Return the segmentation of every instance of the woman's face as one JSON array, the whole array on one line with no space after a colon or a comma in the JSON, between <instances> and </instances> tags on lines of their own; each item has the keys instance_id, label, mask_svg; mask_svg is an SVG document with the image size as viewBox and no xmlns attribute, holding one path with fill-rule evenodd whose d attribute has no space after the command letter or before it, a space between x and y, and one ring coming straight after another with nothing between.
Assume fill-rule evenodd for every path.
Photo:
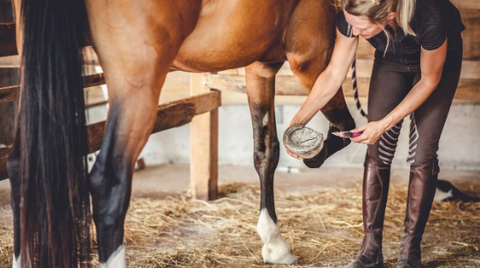
<instances>
[{"instance_id":1,"label":"woman's face","mask_svg":"<svg viewBox=\"0 0 480 268\"><path fill-rule=\"evenodd\" d=\"M373 23L365 16L356 16L351 14L344 10L344 13L346 20L352 27L352 31L353 35L362 37L366 39L369 39L383 31L383 29L390 20L396 15L391 13L387 18L387 22L383 24L379 24Z\"/></svg>"}]
</instances>

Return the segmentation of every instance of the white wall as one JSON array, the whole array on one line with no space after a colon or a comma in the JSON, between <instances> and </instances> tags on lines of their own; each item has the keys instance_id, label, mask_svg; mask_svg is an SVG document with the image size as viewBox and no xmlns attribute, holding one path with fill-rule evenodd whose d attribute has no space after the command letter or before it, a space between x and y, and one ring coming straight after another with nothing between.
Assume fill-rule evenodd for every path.
<instances>
[{"instance_id":1,"label":"white wall","mask_svg":"<svg viewBox=\"0 0 480 268\"><path fill-rule=\"evenodd\" d=\"M476 137L480 131L480 106L472 104L454 105L451 109L440 144L439 156L440 164L443 168L452 169L480 169L480 144ZM253 165L253 137L248 105L229 105L220 107L219 114L219 162L222 164ZM183 163L189 163L189 125L165 131L151 136L142 154L148 165L172 162ZM326 161L325 166L351 166L362 167L367 145L358 144L352 144L337 153ZM407 118L404 123L393 165L397 166L408 167L406 160L408 153L408 133L410 120ZM300 107L299 105L285 105L276 107L277 127L280 139L293 116ZM303 167L303 163L287 155L282 144L279 166ZM322 115L317 115L312 121L309 126L322 133L326 133L328 129L328 123ZM361 117L353 105L348 106L358 125L364 124L366 120Z\"/></svg>"},{"instance_id":2,"label":"white wall","mask_svg":"<svg viewBox=\"0 0 480 268\"><path fill-rule=\"evenodd\" d=\"M451 109L440 144L439 157L441 168L453 169L480 170L480 142L478 142L478 136L480 132L480 104L454 104ZM220 164L253 165L253 136L250 116L245 94L238 93L234 94L224 94L224 104L219 110L219 160ZM189 125L178 128L172 129L151 135L149 140L141 155L149 165L173 162L178 163L189 163ZM327 160L324 166L348 166L361 167L364 160L366 145L352 144ZM176 98L188 96L189 74L178 72L168 76L162 94L163 102L171 101L171 97ZM280 140L291 119L300 107L298 100L296 105L277 105L276 112L278 132ZM397 166L408 167L406 160L408 152L408 133L410 120L406 117L404 124L393 165ZM287 155L282 143L279 166L304 167L303 163ZM321 114L313 118L309 126L322 133L326 134L328 129L328 123ZM106 107L98 107L90 110L90 122L101 120L106 117ZM358 126L367 122L361 117L353 103L349 108ZM287 97L287 103L295 97Z\"/></svg>"}]
</instances>

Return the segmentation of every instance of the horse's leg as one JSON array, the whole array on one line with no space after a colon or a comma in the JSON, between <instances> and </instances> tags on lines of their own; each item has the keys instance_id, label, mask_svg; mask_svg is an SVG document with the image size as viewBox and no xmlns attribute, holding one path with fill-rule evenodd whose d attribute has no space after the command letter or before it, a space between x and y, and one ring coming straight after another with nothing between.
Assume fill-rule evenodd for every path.
<instances>
[{"instance_id":1,"label":"horse's leg","mask_svg":"<svg viewBox=\"0 0 480 268\"><path fill-rule=\"evenodd\" d=\"M322 1L314 0L306 0L300 2L296 8L289 24L287 28L285 40L285 51L292 70L300 83L310 92L319 74L326 68L332 52L335 38L334 7L329 4L327 0ZM350 139L342 139L330 134L334 131L345 130L349 130L355 128L355 123L347 107L344 97L342 89L339 89L336 95L322 108L322 112L330 123L329 131L322 150L316 157L304 161L307 166L312 167L320 167L327 158L350 143Z\"/></svg>"},{"instance_id":2,"label":"horse's leg","mask_svg":"<svg viewBox=\"0 0 480 268\"><path fill-rule=\"evenodd\" d=\"M256 170L260 178L261 193L260 206L260 214L257 226L257 231L264 243L262 254L265 262L274 263L292 264L297 262L297 259L293 253L290 244L281 236L275 211L274 200L274 173L278 163L279 157L279 144L277 136L276 127L274 105L275 83L275 75L281 67L283 63L267 64L256 62L246 67L246 81L248 98L252 120L254 137L254 162Z\"/></svg>"},{"instance_id":3,"label":"horse's leg","mask_svg":"<svg viewBox=\"0 0 480 268\"><path fill-rule=\"evenodd\" d=\"M20 154L19 131L17 127L17 131L14 143L11 149L9 157L7 163L7 167L11 188L11 204L13 215L14 239L14 250L13 263L12 268L19 268L23 266L21 266L20 245L20 185L19 174Z\"/></svg>"},{"instance_id":4,"label":"horse's leg","mask_svg":"<svg viewBox=\"0 0 480 268\"><path fill-rule=\"evenodd\" d=\"M14 239L14 251L12 268L20 268L21 267L20 230L20 180L19 176L20 154L20 138L19 127L17 126L15 135L15 139L8 158L7 164L7 168L11 189L11 204L13 215ZM17 44L17 51L21 56L22 50L22 42L21 37L24 35L21 31L22 27L20 25L20 12L21 0L14 0L14 7L16 28Z\"/></svg>"},{"instance_id":5,"label":"horse's leg","mask_svg":"<svg viewBox=\"0 0 480 268\"><path fill-rule=\"evenodd\" d=\"M99 254L101 267L115 268L122 268L126 267L124 240L124 222L130 199L131 191L131 185L135 162L151 133L156 116L157 104L161 86L167 71L168 65L157 75L163 79L155 79L151 77L145 77L152 82L140 87L133 87L127 82L128 78L115 77L115 81L107 80L109 88L110 109L105 131L104 140L99 154L92 170L90 178L90 188L93 204L93 215L97 231ZM109 72L104 72L108 78Z\"/></svg>"},{"instance_id":6,"label":"horse's leg","mask_svg":"<svg viewBox=\"0 0 480 268\"><path fill-rule=\"evenodd\" d=\"M194 20L198 13L200 2L170 1L145 1L134 4L130 1L114 1L93 0L87 1L87 5L94 46L103 68L109 92L109 112L102 147L92 170L90 188L93 204L93 215L97 230L99 256L101 267L116 268L126 268L124 240L124 222L129 204L131 192L131 185L135 162L151 133L155 121L160 91L166 76L182 42L196 23ZM137 7L144 4L149 6Z\"/></svg>"}]
</instances>

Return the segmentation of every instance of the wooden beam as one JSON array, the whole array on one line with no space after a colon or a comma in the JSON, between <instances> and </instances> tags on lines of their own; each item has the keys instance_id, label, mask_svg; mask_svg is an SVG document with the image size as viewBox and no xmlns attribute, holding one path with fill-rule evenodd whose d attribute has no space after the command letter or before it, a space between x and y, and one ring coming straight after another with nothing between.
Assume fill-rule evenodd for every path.
<instances>
[{"instance_id":1,"label":"wooden beam","mask_svg":"<svg viewBox=\"0 0 480 268\"><path fill-rule=\"evenodd\" d=\"M478 0L449 0L459 9L480 9L480 1Z\"/></svg>"},{"instance_id":2,"label":"wooden beam","mask_svg":"<svg viewBox=\"0 0 480 268\"><path fill-rule=\"evenodd\" d=\"M17 55L18 54L16 46L16 42L15 23L0 23L0 57L7 56Z\"/></svg>"},{"instance_id":3,"label":"wooden beam","mask_svg":"<svg viewBox=\"0 0 480 268\"><path fill-rule=\"evenodd\" d=\"M0 103L2 103L14 101L18 100L19 94L20 86L12 86L10 87L6 87L0 88ZM104 76L101 72L100 74L96 74L87 76L84 77L84 86L85 88L97 86L105 84Z\"/></svg>"},{"instance_id":4,"label":"wooden beam","mask_svg":"<svg viewBox=\"0 0 480 268\"><path fill-rule=\"evenodd\" d=\"M218 192L218 110L216 109L210 112L194 118L190 126L190 171L192 194L194 198L204 200L212 200L217 198ZM208 92L210 89L205 85L202 74L191 74L191 79L190 83L192 95ZM210 105L205 100L204 105Z\"/></svg>"},{"instance_id":5,"label":"wooden beam","mask_svg":"<svg viewBox=\"0 0 480 268\"><path fill-rule=\"evenodd\" d=\"M6 165L8 157L10 150L11 147L8 147L4 148L0 148L0 181L5 179L8 178L7 168Z\"/></svg>"},{"instance_id":6,"label":"wooden beam","mask_svg":"<svg viewBox=\"0 0 480 268\"><path fill-rule=\"evenodd\" d=\"M160 105L157 112L157 118L152 133L160 132L161 131L172 128L182 126L191 122L193 117L217 109L221 103L221 98L220 91L214 91L208 93ZM99 150L102 142L104 133L105 121L101 121L89 125L87 130L89 138L89 154Z\"/></svg>"},{"instance_id":7,"label":"wooden beam","mask_svg":"<svg viewBox=\"0 0 480 268\"><path fill-rule=\"evenodd\" d=\"M221 104L221 95L220 91L213 91L211 92L188 98L165 104L159 105L157 113L157 118L152 133L157 132L176 127L182 126L191 122L194 116L209 112L217 109ZM92 153L100 149L104 134L105 125L105 121L101 121L87 126L89 145L89 153ZM0 148L0 181L7 178L6 163L10 148Z\"/></svg>"},{"instance_id":8,"label":"wooden beam","mask_svg":"<svg viewBox=\"0 0 480 268\"><path fill-rule=\"evenodd\" d=\"M228 75L205 75L207 83L210 88L214 88L220 90L227 90L239 92L246 93L246 85L244 76ZM306 89L299 84L297 80L293 77L287 76L276 76L276 95L305 95L308 93Z\"/></svg>"},{"instance_id":9,"label":"wooden beam","mask_svg":"<svg viewBox=\"0 0 480 268\"><path fill-rule=\"evenodd\" d=\"M13 55L15 56L10 56L0 57L0 68L19 68L20 66L20 57L17 55Z\"/></svg>"}]
</instances>

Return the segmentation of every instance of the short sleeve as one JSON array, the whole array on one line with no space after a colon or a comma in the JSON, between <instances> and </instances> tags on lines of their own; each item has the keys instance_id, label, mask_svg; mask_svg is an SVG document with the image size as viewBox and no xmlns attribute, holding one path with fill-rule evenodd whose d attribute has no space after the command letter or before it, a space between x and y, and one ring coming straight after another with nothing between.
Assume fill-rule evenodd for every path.
<instances>
[{"instance_id":1,"label":"short sleeve","mask_svg":"<svg viewBox=\"0 0 480 268\"><path fill-rule=\"evenodd\" d=\"M336 26L340 33L345 36L348 37L352 38L357 37L352 34L350 25L348 23L345 18L343 11L342 11L338 13L336 17Z\"/></svg>"},{"instance_id":2,"label":"short sleeve","mask_svg":"<svg viewBox=\"0 0 480 268\"><path fill-rule=\"evenodd\" d=\"M447 20L445 12L441 8L437 7L436 8L432 7L429 11L428 15L424 16L422 23L421 37L421 45L424 49L429 50L434 50L440 47L444 43L447 38Z\"/></svg>"}]
</instances>

